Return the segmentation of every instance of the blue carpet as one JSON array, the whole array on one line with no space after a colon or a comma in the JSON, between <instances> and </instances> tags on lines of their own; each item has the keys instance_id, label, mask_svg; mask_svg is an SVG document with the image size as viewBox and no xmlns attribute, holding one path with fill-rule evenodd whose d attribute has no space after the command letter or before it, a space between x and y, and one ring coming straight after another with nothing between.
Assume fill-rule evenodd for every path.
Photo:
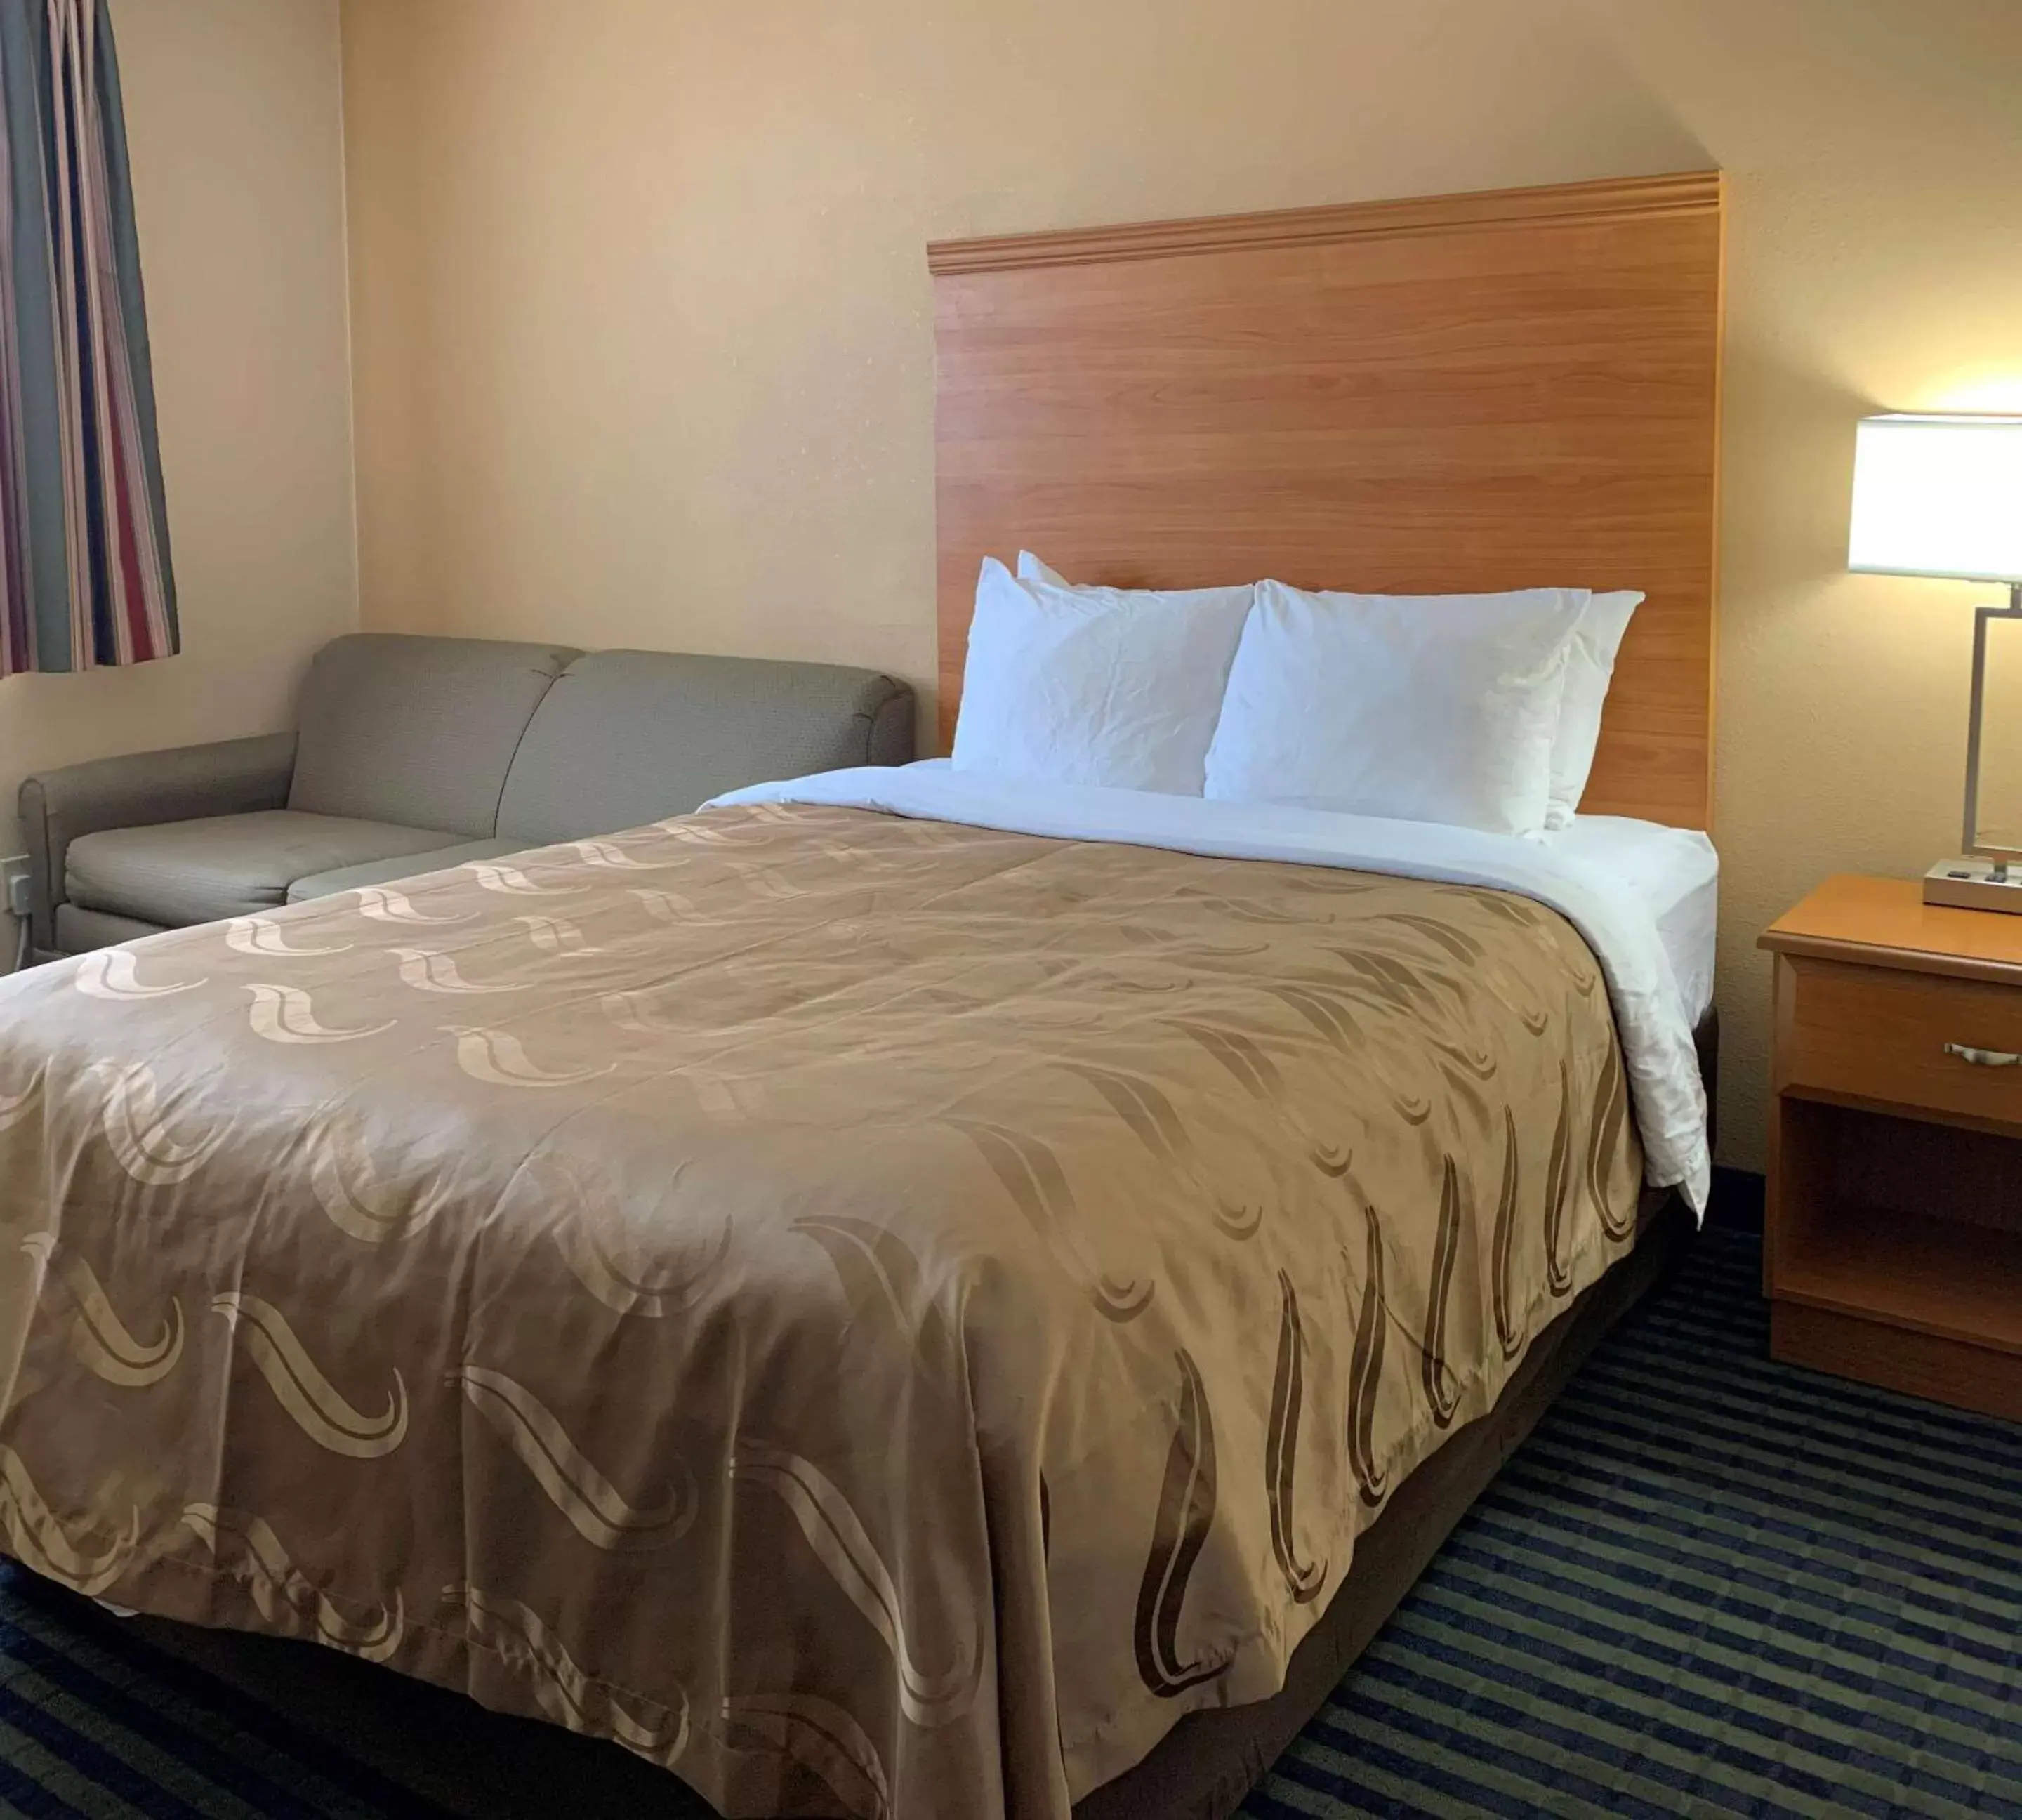
<instances>
[{"instance_id":1,"label":"blue carpet","mask_svg":"<svg viewBox=\"0 0 2022 1820\"><path fill-rule=\"evenodd\" d=\"M1757 1244L1731 1233L1708 1233L1677 1277L1611 1335L1453 1536L1403 1606L1243 1811L1254 1820L1356 1815L2022 1815L2022 1429L1768 1362Z\"/></svg>"},{"instance_id":2,"label":"blue carpet","mask_svg":"<svg viewBox=\"0 0 2022 1820\"><path fill-rule=\"evenodd\" d=\"M1610 1337L1454 1536L1389 1625L1243 1811L1250 1820L1341 1820L1347 1815L2022 1815L2022 1430L1767 1363L1755 1241L1718 1231L1705 1236L1679 1275ZM677 1787L606 1751L578 1760L588 1771L611 1759L626 1796L592 1795L593 1774L553 1794L486 1767L532 1734L454 1700L365 1670L319 1725L296 1689L269 1705L159 1651L130 1627L14 1569L0 1569L0 1815L127 1820L135 1816L329 1820L695 1814ZM427 1716L410 1755L357 1733L358 1689ZM447 1760L437 1747L449 1732L468 1732Z\"/></svg>"}]
</instances>

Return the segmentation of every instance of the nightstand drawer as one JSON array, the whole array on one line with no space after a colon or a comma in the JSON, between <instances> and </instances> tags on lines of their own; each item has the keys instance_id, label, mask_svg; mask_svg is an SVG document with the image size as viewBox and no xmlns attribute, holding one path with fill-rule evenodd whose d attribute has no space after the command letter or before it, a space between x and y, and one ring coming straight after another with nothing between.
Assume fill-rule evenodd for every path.
<instances>
[{"instance_id":1,"label":"nightstand drawer","mask_svg":"<svg viewBox=\"0 0 2022 1820\"><path fill-rule=\"evenodd\" d=\"M1779 984L1779 1084L2022 1126L2022 1065L2002 1065L2022 1053L2022 991L1974 981L1786 956L1780 963L1789 972Z\"/></svg>"}]
</instances>

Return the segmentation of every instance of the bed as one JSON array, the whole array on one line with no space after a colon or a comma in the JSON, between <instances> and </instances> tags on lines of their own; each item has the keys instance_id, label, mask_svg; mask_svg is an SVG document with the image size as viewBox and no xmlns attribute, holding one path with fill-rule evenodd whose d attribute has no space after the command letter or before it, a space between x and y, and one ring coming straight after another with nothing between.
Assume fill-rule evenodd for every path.
<instances>
[{"instance_id":1,"label":"bed","mask_svg":"<svg viewBox=\"0 0 2022 1820\"><path fill-rule=\"evenodd\" d=\"M1096 790L1006 791L933 766L743 791L699 816L143 942L26 975L0 990L1 1532L17 1559L79 1591L170 1620L305 1639L624 1746L736 1815L1224 1814L1368 1635L1565 1371L1679 1241L1706 1179L1706 1118L1680 946L1710 885L1673 870L1664 913L1623 880L1665 868L1327 817ZM1028 539L1097 573L1181 584L1276 568L1406 591L1508 584L1511 565L1636 580L1651 601L1622 657L1591 802L1644 824L1706 825L1719 252L1718 181L1689 178L938 249L943 654L959 677L963 570Z\"/></svg>"}]
</instances>

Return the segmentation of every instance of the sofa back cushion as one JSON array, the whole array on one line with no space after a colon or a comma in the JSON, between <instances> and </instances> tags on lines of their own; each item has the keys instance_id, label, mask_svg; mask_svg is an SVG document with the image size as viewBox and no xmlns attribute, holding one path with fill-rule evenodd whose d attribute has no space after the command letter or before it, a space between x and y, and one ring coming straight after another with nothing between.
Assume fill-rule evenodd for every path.
<instances>
[{"instance_id":1,"label":"sofa back cushion","mask_svg":"<svg viewBox=\"0 0 2022 1820\"><path fill-rule=\"evenodd\" d=\"M339 638L323 649L313 662L301 700L298 755L288 806L297 811L420 828L483 839L493 837L502 792L516 749L538 705L577 652L564 646L365 633Z\"/></svg>"},{"instance_id":2,"label":"sofa back cushion","mask_svg":"<svg viewBox=\"0 0 2022 1820\"><path fill-rule=\"evenodd\" d=\"M605 651L577 659L541 703L513 763L499 811L497 834L535 845L599 835L691 812L716 795L748 784L870 764L903 764L913 756L914 709L910 687L875 672L823 664L644 652Z\"/></svg>"}]
</instances>

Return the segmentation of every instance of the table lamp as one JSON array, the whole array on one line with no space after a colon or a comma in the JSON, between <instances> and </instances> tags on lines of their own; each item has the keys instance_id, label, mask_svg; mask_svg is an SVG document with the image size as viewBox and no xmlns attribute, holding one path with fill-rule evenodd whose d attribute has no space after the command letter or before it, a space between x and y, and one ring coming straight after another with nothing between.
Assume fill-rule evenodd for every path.
<instances>
[{"instance_id":1,"label":"table lamp","mask_svg":"<svg viewBox=\"0 0 2022 1820\"><path fill-rule=\"evenodd\" d=\"M1995 619L2022 620L2022 416L1906 415L1872 417L1859 423L1849 567L1855 572L2005 583L2010 591L2008 605L1980 607L1976 623L1964 814L1964 858L1940 863L1925 875L1925 902L2022 914L2022 850L1985 845L1980 839L1979 804L1988 630Z\"/></svg>"}]
</instances>

